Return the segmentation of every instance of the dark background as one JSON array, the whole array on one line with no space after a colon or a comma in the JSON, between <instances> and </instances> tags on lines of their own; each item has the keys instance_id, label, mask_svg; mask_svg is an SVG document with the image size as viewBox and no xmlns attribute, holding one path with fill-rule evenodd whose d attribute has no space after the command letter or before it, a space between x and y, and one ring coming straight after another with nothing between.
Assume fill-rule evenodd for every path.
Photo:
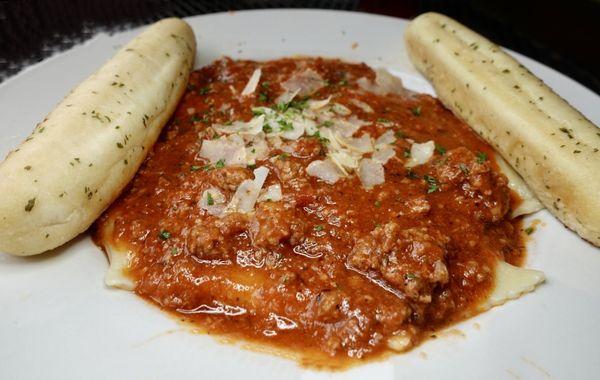
<instances>
[{"instance_id":1,"label":"dark background","mask_svg":"<svg viewBox=\"0 0 600 380\"><path fill-rule=\"evenodd\" d=\"M600 0L580 0L560 1L524 0L520 1L506 0L396 0L311 0L299 1L269 0L213 1L189 0L0 0L0 81L21 70L24 66L41 60L57 51L64 50L92 36L99 31L115 31L152 22L163 17L174 16L183 17L191 15L233 10L281 7L355 10L407 18L412 18L421 13L432 10L447 14L498 43L531 57L566 74L596 92L600 94Z\"/></svg>"}]
</instances>

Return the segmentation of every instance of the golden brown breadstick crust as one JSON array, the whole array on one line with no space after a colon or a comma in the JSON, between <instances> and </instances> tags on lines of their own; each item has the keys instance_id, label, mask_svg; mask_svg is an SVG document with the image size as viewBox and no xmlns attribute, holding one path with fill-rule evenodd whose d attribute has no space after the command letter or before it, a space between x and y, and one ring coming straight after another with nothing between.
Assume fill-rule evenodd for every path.
<instances>
[{"instance_id":1,"label":"golden brown breadstick crust","mask_svg":"<svg viewBox=\"0 0 600 380\"><path fill-rule=\"evenodd\" d=\"M600 129L588 120L516 60L501 50L498 46L452 19L436 13L426 13L411 22L406 31L405 37L409 55L415 65L432 83L441 101L456 114L462 118L500 153L523 178L544 205L567 226L596 246L600 246Z\"/></svg>"},{"instance_id":2,"label":"golden brown breadstick crust","mask_svg":"<svg viewBox=\"0 0 600 380\"><path fill-rule=\"evenodd\" d=\"M35 129L29 137L0 163L0 251L18 255L38 254L63 244L87 229L118 195L132 178L174 110L183 93L194 61L196 45L193 31L184 20L172 18L157 22L123 48L101 68L72 91Z\"/></svg>"}]
</instances>

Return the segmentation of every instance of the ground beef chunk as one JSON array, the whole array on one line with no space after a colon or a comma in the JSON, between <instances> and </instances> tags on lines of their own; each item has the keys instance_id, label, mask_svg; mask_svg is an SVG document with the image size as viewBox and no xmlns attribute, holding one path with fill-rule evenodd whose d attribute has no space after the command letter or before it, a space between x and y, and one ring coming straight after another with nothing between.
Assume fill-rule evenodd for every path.
<instances>
[{"instance_id":1,"label":"ground beef chunk","mask_svg":"<svg viewBox=\"0 0 600 380\"><path fill-rule=\"evenodd\" d=\"M252 174L249 170L239 167L228 167L217 170L210 171L210 182L214 185L223 189L231 191L235 191L237 188L244 180L253 178Z\"/></svg>"},{"instance_id":2,"label":"ground beef chunk","mask_svg":"<svg viewBox=\"0 0 600 380\"><path fill-rule=\"evenodd\" d=\"M364 272L375 272L388 282L410 298L422 302L430 302L433 289L438 284L444 284L448 282L448 272L445 262L446 251L445 246L449 239L437 231L431 228L411 228L402 230L396 222L391 222L381 227L375 228L370 234L358 240L347 259L349 265Z\"/></svg>"},{"instance_id":3,"label":"ground beef chunk","mask_svg":"<svg viewBox=\"0 0 600 380\"><path fill-rule=\"evenodd\" d=\"M455 198L456 207L464 208L463 202L473 206L468 208L473 210L475 217L487 222L496 222L502 219L508 211L510 206L510 191L507 186L508 182L505 176L492 171L491 164L488 160L480 161L473 152L463 147L447 151L444 160L434 166L434 176L442 187L446 190L448 186L459 187L463 195Z\"/></svg>"},{"instance_id":4,"label":"ground beef chunk","mask_svg":"<svg viewBox=\"0 0 600 380\"><path fill-rule=\"evenodd\" d=\"M215 218L213 223L199 223L192 228L189 235L188 246L191 253L197 257L203 259L224 259L229 257L232 252L230 239L235 235L246 230L249 223L248 218L245 214L237 213L231 213L219 218Z\"/></svg>"},{"instance_id":5,"label":"ground beef chunk","mask_svg":"<svg viewBox=\"0 0 600 380\"><path fill-rule=\"evenodd\" d=\"M295 216L296 212L294 208L286 207L283 202L262 202L256 205L256 210L251 229L253 236L253 242L255 246L266 248L273 248L277 246L282 242L288 242L293 246L299 243L303 235L304 229L304 224L300 219Z\"/></svg>"}]
</instances>

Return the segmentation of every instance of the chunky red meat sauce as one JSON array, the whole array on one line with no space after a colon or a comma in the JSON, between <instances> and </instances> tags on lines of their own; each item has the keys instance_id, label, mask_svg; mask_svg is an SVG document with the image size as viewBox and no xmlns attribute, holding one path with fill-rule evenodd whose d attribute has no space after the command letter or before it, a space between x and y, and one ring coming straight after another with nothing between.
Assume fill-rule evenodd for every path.
<instances>
[{"instance_id":1,"label":"chunky red meat sauce","mask_svg":"<svg viewBox=\"0 0 600 380\"><path fill-rule=\"evenodd\" d=\"M518 265L524 253L518 222L508 219L512 196L505 179L493 162L493 150L432 96L408 93L380 95L364 90L358 83L360 78L375 79L375 71L363 64L351 64L336 60L305 58L259 62L224 59L192 73L187 90L173 117L129 187L97 223L100 229L110 220L114 221L114 234L108 238L115 244L133 248L130 274L136 281L135 293L211 333L267 344L297 353L302 360L324 363L329 359L343 361L378 356L389 351L388 338L402 337L399 349L412 347L443 326L472 314L476 305L491 290L494 262L499 258ZM275 101L283 91L280 84L299 70L311 69L322 77L324 86L288 105L301 108L306 99L324 99L329 96L366 123L355 136L367 131L374 139L392 127L398 140L393 143L397 155L385 164L385 183L365 191L356 175L350 175L331 185L305 173L308 163L325 157L324 139L306 136L273 149L268 158L248 167L211 165L197 155L203 140L220 137L210 125L253 118L252 106L278 107ZM211 216L198 206L203 190L216 187L229 199L243 180L253 179L252 168L265 166L270 170L264 187L279 182L283 195L282 201L256 203L254 213L228 213L222 216ZM434 139L437 149L428 163L409 169L405 167L412 142L423 142ZM254 94L239 96L256 67L261 66L263 72Z\"/></svg>"}]
</instances>

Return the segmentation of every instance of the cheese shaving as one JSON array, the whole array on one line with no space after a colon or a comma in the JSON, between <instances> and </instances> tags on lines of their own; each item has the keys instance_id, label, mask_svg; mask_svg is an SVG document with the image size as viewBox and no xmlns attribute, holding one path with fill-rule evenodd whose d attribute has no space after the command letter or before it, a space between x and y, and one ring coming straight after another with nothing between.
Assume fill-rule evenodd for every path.
<instances>
[{"instance_id":1,"label":"cheese shaving","mask_svg":"<svg viewBox=\"0 0 600 380\"><path fill-rule=\"evenodd\" d=\"M243 90L241 94L243 96L247 96L254 93L260 80L260 79L262 72L260 68L256 68L258 69L255 69L249 80Z\"/></svg>"},{"instance_id":2,"label":"cheese shaving","mask_svg":"<svg viewBox=\"0 0 600 380\"><path fill-rule=\"evenodd\" d=\"M413 143L410 150L410 159L405 166L411 168L426 163L433 155L435 148L435 143L431 140L425 143Z\"/></svg>"}]
</instances>

